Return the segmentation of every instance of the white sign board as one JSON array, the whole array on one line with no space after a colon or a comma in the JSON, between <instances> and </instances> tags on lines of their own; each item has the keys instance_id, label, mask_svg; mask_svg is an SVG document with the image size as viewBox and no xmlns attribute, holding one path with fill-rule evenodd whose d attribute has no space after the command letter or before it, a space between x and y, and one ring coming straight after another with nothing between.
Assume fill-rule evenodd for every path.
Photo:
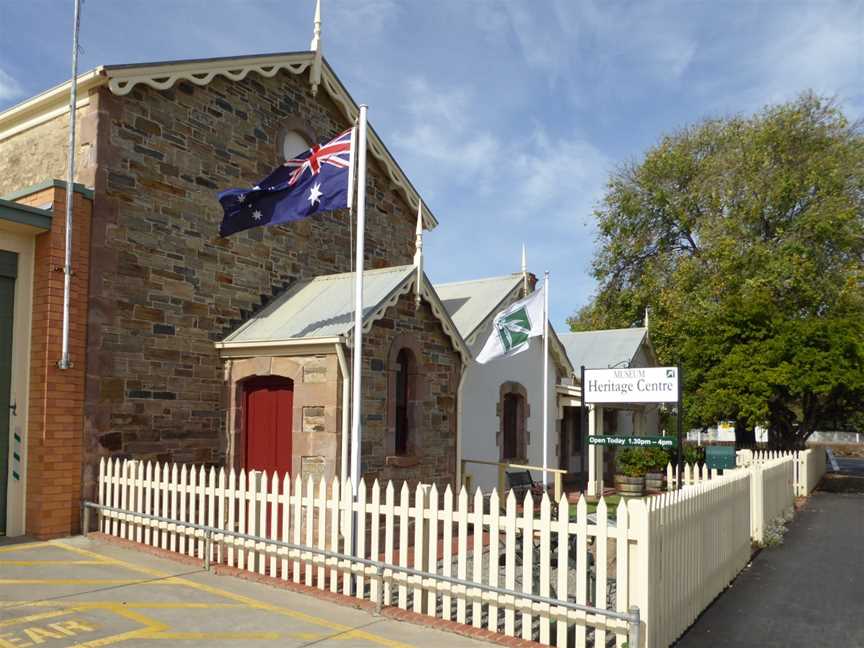
<instances>
[{"instance_id":1,"label":"white sign board","mask_svg":"<svg viewBox=\"0 0 864 648\"><path fill-rule=\"evenodd\" d=\"M676 367L652 367L644 368L584 369L585 384L583 387L585 404L596 403L600 404L613 403L676 403L678 399L678 371Z\"/></svg>"}]
</instances>

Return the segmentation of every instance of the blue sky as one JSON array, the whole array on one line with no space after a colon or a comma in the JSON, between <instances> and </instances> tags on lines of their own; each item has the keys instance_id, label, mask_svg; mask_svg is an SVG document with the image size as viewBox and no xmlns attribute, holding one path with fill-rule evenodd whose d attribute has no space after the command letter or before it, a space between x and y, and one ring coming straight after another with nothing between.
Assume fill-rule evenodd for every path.
<instances>
[{"instance_id":1,"label":"blue sky","mask_svg":"<svg viewBox=\"0 0 864 648\"><path fill-rule=\"evenodd\" d=\"M521 243L526 242L531 272L551 271L552 321L562 329L564 318L589 300L595 285L589 273L596 234L591 210L602 195L608 174L620 163L638 159L661 136L704 117L753 112L768 103L787 100L806 88L837 97L849 115L864 118L864 0L717 0L711 1L605 0L324 0L323 48L326 56L357 101L370 104L370 119L441 222L425 239L427 271L434 281L455 281L518 271ZM80 70L104 64L301 50L308 48L314 0L84 0ZM0 110L67 79L70 73L72 0L6 0L0 3Z\"/></svg>"}]
</instances>

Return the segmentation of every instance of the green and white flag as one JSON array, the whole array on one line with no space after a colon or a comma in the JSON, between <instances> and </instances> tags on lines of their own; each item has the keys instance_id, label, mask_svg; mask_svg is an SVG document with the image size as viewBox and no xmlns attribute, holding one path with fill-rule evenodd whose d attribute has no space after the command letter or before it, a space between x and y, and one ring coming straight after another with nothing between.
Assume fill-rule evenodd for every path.
<instances>
[{"instance_id":1,"label":"green and white flag","mask_svg":"<svg viewBox=\"0 0 864 648\"><path fill-rule=\"evenodd\" d=\"M517 302L495 315L493 322L492 331L483 348L476 358L478 363L484 364L496 358L513 356L528 349L530 338L544 335L544 305L543 288L540 288L527 297Z\"/></svg>"}]
</instances>

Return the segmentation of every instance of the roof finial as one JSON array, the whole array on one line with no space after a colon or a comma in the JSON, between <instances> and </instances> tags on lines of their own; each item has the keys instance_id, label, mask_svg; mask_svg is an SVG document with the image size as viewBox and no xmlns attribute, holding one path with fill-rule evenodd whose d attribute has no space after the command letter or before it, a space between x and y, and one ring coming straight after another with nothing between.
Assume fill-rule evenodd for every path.
<instances>
[{"instance_id":1,"label":"roof finial","mask_svg":"<svg viewBox=\"0 0 864 648\"><path fill-rule=\"evenodd\" d=\"M320 48L321 24L321 0L316 0L314 16L313 37L310 46L310 50L317 52Z\"/></svg>"},{"instance_id":2,"label":"roof finial","mask_svg":"<svg viewBox=\"0 0 864 648\"><path fill-rule=\"evenodd\" d=\"M521 267L521 272L523 276L523 292L526 297L529 291L528 278L527 262L526 247L524 241L522 244Z\"/></svg>"},{"instance_id":3,"label":"roof finial","mask_svg":"<svg viewBox=\"0 0 864 648\"><path fill-rule=\"evenodd\" d=\"M644 312L644 328L648 329L649 325L649 313L650 307L646 305Z\"/></svg>"},{"instance_id":4,"label":"roof finial","mask_svg":"<svg viewBox=\"0 0 864 648\"><path fill-rule=\"evenodd\" d=\"M415 285L415 306L419 308L421 301L421 291L423 279L423 241L422 243L423 231L422 201L418 201L417 220L415 234L415 250L414 263L417 269L417 273Z\"/></svg>"},{"instance_id":5,"label":"roof finial","mask_svg":"<svg viewBox=\"0 0 864 648\"><path fill-rule=\"evenodd\" d=\"M313 62L310 68L310 77L311 93L313 97L317 94L317 90L321 80L322 61L321 42L321 0L316 0L314 17L313 36L310 45L310 49L314 54Z\"/></svg>"}]
</instances>

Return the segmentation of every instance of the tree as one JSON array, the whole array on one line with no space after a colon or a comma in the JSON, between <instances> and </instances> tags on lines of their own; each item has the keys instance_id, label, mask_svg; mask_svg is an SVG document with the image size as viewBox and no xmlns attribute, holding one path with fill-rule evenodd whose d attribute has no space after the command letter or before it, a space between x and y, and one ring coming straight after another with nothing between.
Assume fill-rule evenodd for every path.
<instances>
[{"instance_id":1,"label":"tree","mask_svg":"<svg viewBox=\"0 0 864 648\"><path fill-rule=\"evenodd\" d=\"M628 326L641 322L645 308L650 306L652 339L661 361L684 366L686 424L703 427L730 417L742 431L766 424L774 446L800 446L815 429L842 429L861 424L864 407L864 137L860 123L850 123L835 102L807 93L790 103L767 108L755 116L708 120L664 138L640 163L628 164L613 174L597 214L600 244L592 266L600 287L592 302L569 320L574 330Z\"/></svg>"}]
</instances>

